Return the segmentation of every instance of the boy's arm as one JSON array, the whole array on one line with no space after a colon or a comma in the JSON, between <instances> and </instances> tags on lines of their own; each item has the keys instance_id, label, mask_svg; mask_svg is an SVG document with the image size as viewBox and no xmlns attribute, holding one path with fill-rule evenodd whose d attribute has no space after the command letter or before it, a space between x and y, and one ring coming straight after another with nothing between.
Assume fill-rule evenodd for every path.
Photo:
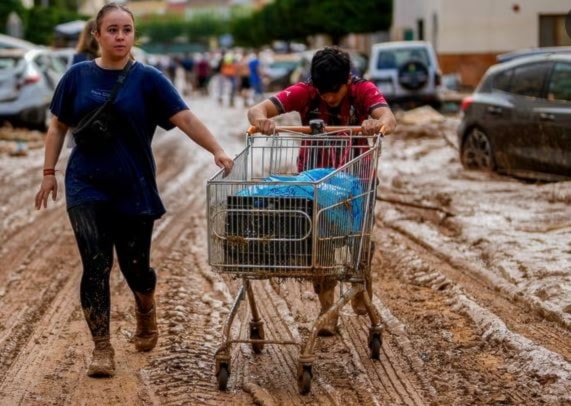
<instances>
[{"instance_id":1,"label":"boy's arm","mask_svg":"<svg viewBox=\"0 0 571 406\"><path fill-rule=\"evenodd\" d=\"M387 106L381 106L374 109L371 113L371 119L364 120L361 126L364 134L369 135L380 133L387 135L393 132L396 127L396 119L390 108Z\"/></svg>"},{"instance_id":2,"label":"boy's arm","mask_svg":"<svg viewBox=\"0 0 571 406\"><path fill-rule=\"evenodd\" d=\"M275 122L270 118L277 116L279 113L277 108L273 102L267 99L250 108L247 113L248 119L251 125L255 126L258 130L260 132L264 134L269 135L273 134L275 130Z\"/></svg>"}]
</instances>

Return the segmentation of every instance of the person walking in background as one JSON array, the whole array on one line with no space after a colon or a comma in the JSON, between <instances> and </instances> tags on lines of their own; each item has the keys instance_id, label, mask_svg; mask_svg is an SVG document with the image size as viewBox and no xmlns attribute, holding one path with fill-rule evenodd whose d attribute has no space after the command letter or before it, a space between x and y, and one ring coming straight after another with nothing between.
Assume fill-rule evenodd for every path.
<instances>
[{"instance_id":1,"label":"person walking in background","mask_svg":"<svg viewBox=\"0 0 571 406\"><path fill-rule=\"evenodd\" d=\"M77 45L72 60L72 64L74 64L83 61L95 59L99 53L99 46L94 34L96 28L94 19L89 19L86 23L79 37Z\"/></svg>"},{"instance_id":2,"label":"person walking in background","mask_svg":"<svg viewBox=\"0 0 571 406\"><path fill-rule=\"evenodd\" d=\"M130 59L135 37L135 24L133 15L129 9L120 3L109 3L102 7L96 16L94 34L100 48L101 56L89 62L72 65L59 82L50 106L53 115L45 140L44 176L35 199L36 209L46 208L50 194L54 201L58 194L56 167L67 130L76 126L85 115L105 102L121 75L123 82L111 106L112 113L117 119L109 122L108 132L90 148L80 144L72 149L65 173L65 188L67 209L82 261L83 269L80 287L81 306L94 343L93 357L87 372L88 377L112 377L115 372L114 352L110 335L110 288L109 281L115 250L120 269L134 296L137 326L134 336L134 344L137 351L151 351L158 342L155 295L157 275L150 265L151 238L154 222L166 212L158 192L151 144L157 124L166 129L178 127L191 139L213 155L215 163L229 173L234 163L206 127L190 110L171 82L155 68Z\"/></svg>"},{"instance_id":3,"label":"person walking in background","mask_svg":"<svg viewBox=\"0 0 571 406\"><path fill-rule=\"evenodd\" d=\"M276 125L271 118L294 110L300 113L302 124L308 126L311 119L321 119L328 125L361 125L363 134L370 135L378 133L390 134L396 126L396 120L386 101L374 83L352 75L350 58L347 53L337 48L325 48L316 52L311 62L310 72L311 76L308 82L300 82L291 86L250 108L247 113L248 121L262 133L270 135L274 133ZM321 314L325 313L334 303L334 289L337 283L336 279L324 277L314 281L314 290L318 294L321 307ZM298 170L301 171L330 164L326 159L318 159L317 164L309 159L309 151L301 146L298 157ZM338 314L319 331L319 335L332 335L336 333ZM361 293L352 302L353 309L358 315L366 312ZM364 149L368 146L366 139L361 139ZM368 283L368 294L371 295L371 283Z\"/></svg>"},{"instance_id":4,"label":"person walking in background","mask_svg":"<svg viewBox=\"0 0 571 406\"><path fill-rule=\"evenodd\" d=\"M233 52L227 52L223 55L222 62L220 71L224 80L229 86L229 101L228 103L230 107L234 106L236 91L237 87L238 65L236 57ZM219 103L222 104L223 100L223 95L224 85L220 89L219 99Z\"/></svg>"},{"instance_id":5,"label":"person walking in background","mask_svg":"<svg viewBox=\"0 0 571 406\"><path fill-rule=\"evenodd\" d=\"M203 95L208 95L208 86L210 78L211 73L210 62L209 64L207 53L199 56L197 61L195 65L197 86L198 91Z\"/></svg>"},{"instance_id":6,"label":"person walking in background","mask_svg":"<svg viewBox=\"0 0 571 406\"><path fill-rule=\"evenodd\" d=\"M184 87L183 94L189 97L196 88L195 71L195 61L191 53L186 53L180 60L180 65L184 72Z\"/></svg>"},{"instance_id":7,"label":"person walking in background","mask_svg":"<svg viewBox=\"0 0 571 406\"><path fill-rule=\"evenodd\" d=\"M237 78L239 79L239 83L240 95L243 101L244 107L249 107L250 103L251 95L250 72L249 71L249 58L248 53L244 52L238 56L237 65Z\"/></svg>"},{"instance_id":8,"label":"person walking in background","mask_svg":"<svg viewBox=\"0 0 571 406\"><path fill-rule=\"evenodd\" d=\"M248 65L249 71L250 85L253 91L253 97L254 103L260 102L263 98L263 85L262 78L260 61L259 56L259 51L255 50L252 54L249 60Z\"/></svg>"}]
</instances>

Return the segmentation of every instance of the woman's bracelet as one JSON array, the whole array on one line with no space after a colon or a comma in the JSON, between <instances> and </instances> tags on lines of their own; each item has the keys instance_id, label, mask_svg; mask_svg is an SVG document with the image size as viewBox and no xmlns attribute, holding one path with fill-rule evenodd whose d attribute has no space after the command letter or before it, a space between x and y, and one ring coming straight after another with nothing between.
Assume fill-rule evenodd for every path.
<instances>
[{"instance_id":1,"label":"woman's bracelet","mask_svg":"<svg viewBox=\"0 0 571 406\"><path fill-rule=\"evenodd\" d=\"M47 168L43 169L43 176L55 175L56 170L53 168Z\"/></svg>"}]
</instances>

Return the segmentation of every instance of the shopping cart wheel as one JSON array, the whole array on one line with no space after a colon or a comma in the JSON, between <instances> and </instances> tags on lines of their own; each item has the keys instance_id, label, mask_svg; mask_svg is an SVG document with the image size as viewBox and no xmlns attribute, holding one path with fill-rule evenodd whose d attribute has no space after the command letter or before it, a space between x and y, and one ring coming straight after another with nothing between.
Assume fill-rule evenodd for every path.
<instances>
[{"instance_id":1,"label":"shopping cart wheel","mask_svg":"<svg viewBox=\"0 0 571 406\"><path fill-rule=\"evenodd\" d=\"M250 339L255 340L255 339L264 340L265 338L263 323L262 321L250 321ZM257 354L261 353L264 347L264 343L252 343L252 347L253 351Z\"/></svg>"},{"instance_id":2,"label":"shopping cart wheel","mask_svg":"<svg viewBox=\"0 0 571 406\"><path fill-rule=\"evenodd\" d=\"M228 381L229 375L230 374L228 364L224 363L221 363L219 369L217 376L218 384L218 389L221 390L226 390Z\"/></svg>"},{"instance_id":3,"label":"shopping cart wheel","mask_svg":"<svg viewBox=\"0 0 571 406\"><path fill-rule=\"evenodd\" d=\"M379 333L373 333L370 338L369 343L369 347L371 351L371 358L375 360L379 360L380 358L380 352L382 344L381 334Z\"/></svg>"},{"instance_id":4,"label":"shopping cart wheel","mask_svg":"<svg viewBox=\"0 0 571 406\"><path fill-rule=\"evenodd\" d=\"M305 395L309 393L311 389L312 369L311 365L303 365L303 367L298 373L298 389L300 394Z\"/></svg>"}]
</instances>

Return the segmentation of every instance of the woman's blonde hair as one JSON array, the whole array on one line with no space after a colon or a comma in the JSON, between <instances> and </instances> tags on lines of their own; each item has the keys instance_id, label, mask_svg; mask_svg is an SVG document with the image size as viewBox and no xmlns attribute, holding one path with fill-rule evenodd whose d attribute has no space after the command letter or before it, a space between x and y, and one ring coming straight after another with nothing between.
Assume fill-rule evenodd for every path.
<instances>
[{"instance_id":1,"label":"woman's blonde hair","mask_svg":"<svg viewBox=\"0 0 571 406\"><path fill-rule=\"evenodd\" d=\"M94 33L96 29L96 24L94 19L89 19L86 23L80 35L76 48L76 53L84 53L88 55L88 59L92 59L96 58L99 54L99 46L94 36Z\"/></svg>"}]
</instances>

